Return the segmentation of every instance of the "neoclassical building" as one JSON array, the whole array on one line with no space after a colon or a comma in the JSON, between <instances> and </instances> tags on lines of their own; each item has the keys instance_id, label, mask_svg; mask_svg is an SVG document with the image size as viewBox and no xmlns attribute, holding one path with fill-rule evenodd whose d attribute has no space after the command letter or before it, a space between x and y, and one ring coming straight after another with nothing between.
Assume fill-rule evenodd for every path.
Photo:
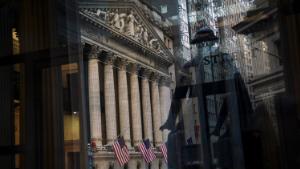
<instances>
[{"instance_id":1,"label":"neoclassical building","mask_svg":"<svg viewBox=\"0 0 300 169\"><path fill-rule=\"evenodd\" d=\"M80 2L80 12L81 37L84 47L84 57L88 59L88 83L90 127L90 134L91 142L94 147L93 155L94 163L97 169L114 169L121 168L118 163L112 150L111 145L118 136L123 136L126 144L129 147L131 160L124 168L137 169L147 168L158 169L162 168L166 165L158 148L167 138L167 133L164 133L158 129L166 119L171 101L171 89L174 79L174 65L173 44L169 30L170 22L161 17L159 13L149 6L139 1L102 1L92 2ZM141 154L135 147L145 138L149 139L156 152L157 159L149 165L145 164Z\"/></svg>"}]
</instances>

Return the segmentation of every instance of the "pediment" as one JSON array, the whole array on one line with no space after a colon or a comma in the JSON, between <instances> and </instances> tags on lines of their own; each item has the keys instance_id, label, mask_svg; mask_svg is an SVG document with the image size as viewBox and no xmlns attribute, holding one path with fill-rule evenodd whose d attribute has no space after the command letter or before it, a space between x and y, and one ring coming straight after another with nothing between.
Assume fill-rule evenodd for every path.
<instances>
[{"instance_id":1,"label":"pediment","mask_svg":"<svg viewBox=\"0 0 300 169\"><path fill-rule=\"evenodd\" d=\"M84 2L80 4L80 14L88 19L92 20L93 22L97 22L97 24L111 30L110 32L121 36L129 41L135 43L140 47L151 52L156 55L170 61L172 57L172 53L171 53L155 30L151 23L146 19L141 10L134 3L130 2L113 2L109 3L105 2L85 3Z\"/></svg>"}]
</instances>

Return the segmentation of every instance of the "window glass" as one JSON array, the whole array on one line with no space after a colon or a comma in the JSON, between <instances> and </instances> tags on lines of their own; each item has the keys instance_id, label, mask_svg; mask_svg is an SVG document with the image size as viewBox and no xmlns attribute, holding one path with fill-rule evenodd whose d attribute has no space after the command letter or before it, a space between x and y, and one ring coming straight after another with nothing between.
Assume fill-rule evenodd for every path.
<instances>
[{"instance_id":1,"label":"window glass","mask_svg":"<svg viewBox=\"0 0 300 169\"><path fill-rule=\"evenodd\" d=\"M299 122L300 118L299 61L299 3L294 0L89 0L24 0L14 1L4 0L0 6L0 161L1 168L38 169L122 169L178 169L182 168L217 169L284 169L299 165Z\"/></svg>"}]
</instances>

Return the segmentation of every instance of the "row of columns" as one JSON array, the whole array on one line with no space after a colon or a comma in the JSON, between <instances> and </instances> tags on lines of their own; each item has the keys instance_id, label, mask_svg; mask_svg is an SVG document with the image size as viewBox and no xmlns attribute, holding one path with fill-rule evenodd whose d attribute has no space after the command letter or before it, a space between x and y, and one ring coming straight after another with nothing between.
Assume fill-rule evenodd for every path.
<instances>
[{"instance_id":1,"label":"row of columns","mask_svg":"<svg viewBox=\"0 0 300 169\"><path fill-rule=\"evenodd\" d=\"M163 135L159 128L162 124L162 119L165 119L167 113L166 109L167 105L166 98L160 99L160 97L167 97L166 93L170 91L166 84L159 86L159 75L154 73L147 69L142 69L143 78L141 80L141 92L139 86L138 73L140 68L137 64L131 63L130 68L130 85L128 88L127 77L127 73L126 68L129 63L125 59L118 58L117 63L119 69L117 73L118 81L118 100L120 124L120 132L123 137L127 146L131 146L131 139L130 126L132 129L133 145L137 146L143 138L142 133L143 128L144 138L148 138L153 144L153 131L154 133L154 137L155 145L160 145L163 141ZM98 146L103 145L102 136L101 121L105 119L101 119L100 92L100 84L98 63L99 61L97 56L100 51L96 46L92 46L89 58L88 67L89 73L88 77L89 83L89 98L91 137L91 141ZM115 54L110 53L105 56L104 73L104 96L105 112L106 128L107 144L112 144L117 137L117 122L115 85L113 71L113 65L116 58ZM128 93L130 92L131 99L129 102ZM132 120L130 124L130 112ZM129 104L131 108L131 113L129 110ZM143 116L140 114L142 109ZM149 87L149 79L151 82Z\"/></svg>"}]
</instances>

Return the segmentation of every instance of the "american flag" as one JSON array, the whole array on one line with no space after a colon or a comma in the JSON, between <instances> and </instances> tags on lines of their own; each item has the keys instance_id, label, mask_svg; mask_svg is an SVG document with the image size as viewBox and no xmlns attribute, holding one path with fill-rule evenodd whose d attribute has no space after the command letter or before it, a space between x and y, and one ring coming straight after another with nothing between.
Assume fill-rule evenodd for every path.
<instances>
[{"instance_id":1,"label":"american flag","mask_svg":"<svg viewBox=\"0 0 300 169\"><path fill-rule=\"evenodd\" d=\"M128 162L130 158L129 157L129 152L127 147L125 143L123 138L121 137L119 138L118 139L118 140L114 142L112 146L113 146L114 153L120 165L121 166L122 166Z\"/></svg>"},{"instance_id":2,"label":"american flag","mask_svg":"<svg viewBox=\"0 0 300 169\"><path fill-rule=\"evenodd\" d=\"M161 152L162 152L164 158L166 163L167 163L167 148L165 143L161 145L160 144L160 148L159 146Z\"/></svg>"},{"instance_id":3,"label":"american flag","mask_svg":"<svg viewBox=\"0 0 300 169\"><path fill-rule=\"evenodd\" d=\"M144 160L148 163L152 162L156 157L153 150L152 151L151 145L149 139L147 139L142 142L144 143L139 144L139 146L138 147L144 158Z\"/></svg>"}]
</instances>

